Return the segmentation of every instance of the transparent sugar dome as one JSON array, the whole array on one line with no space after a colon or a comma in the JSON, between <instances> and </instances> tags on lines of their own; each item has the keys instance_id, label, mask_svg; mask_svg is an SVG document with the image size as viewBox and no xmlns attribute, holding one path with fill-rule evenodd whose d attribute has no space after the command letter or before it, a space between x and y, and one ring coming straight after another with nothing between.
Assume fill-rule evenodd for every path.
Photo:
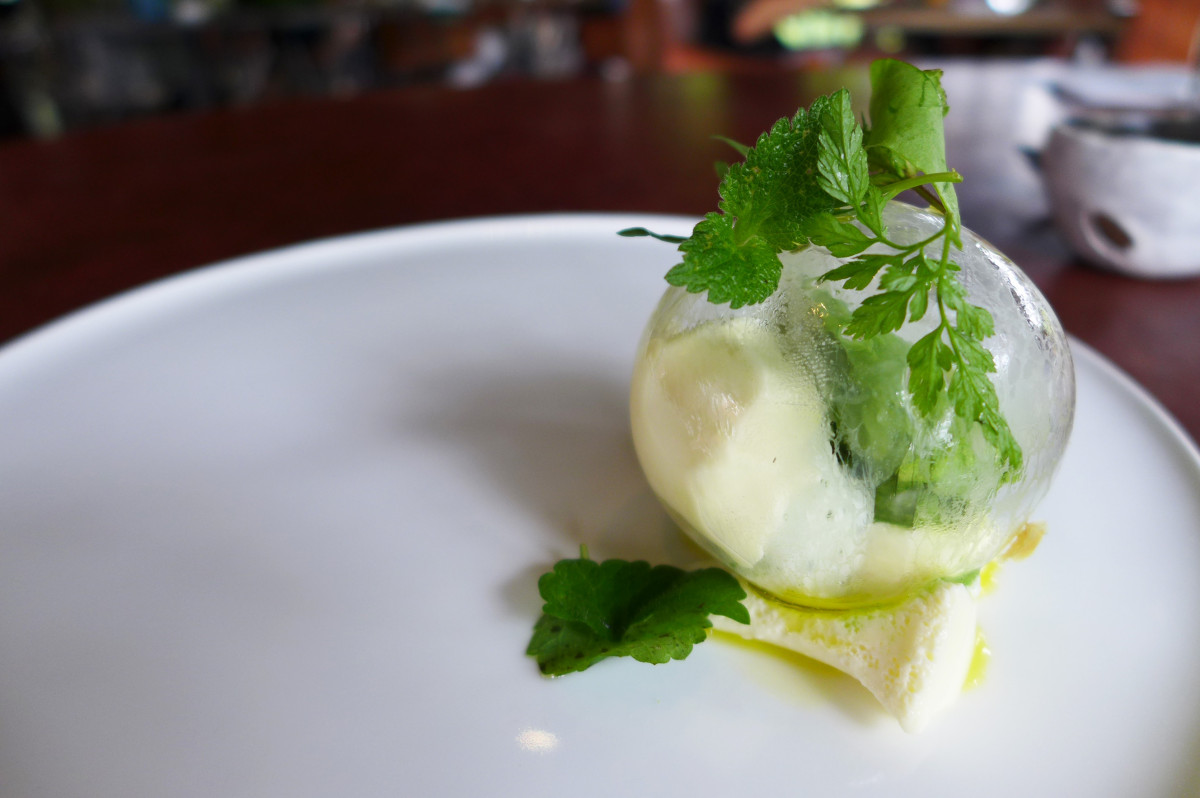
<instances>
[{"instance_id":1,"label":"transparent sugar dome","mask_svg":"<svg viewBox=\"0 0 1200 798\"><path fill-rule=\"evenodd\" d=\"M962 250L952 253L970 302L991 311L996 333L983 342L993 355L1000 408L1023 452L1023 468L1008 478L978 426L959 420L946 402L927 420L914 410L906 388L908 345L936 327L936 309L892 334L857 343L838 333L839 325L877 286L859 292L815 279L842 262L816 247L784 256L780 288L767 302L734 310L678 288L669 288L650 320L639 349L630 397L634 444L649 483L670 514L687 533L738 574L779 599L809 606L857 606L904 596L940 579L964 579L998 555L1045 494L1071 431L1075 397L1074 371L1066 337L1049 304L1023 273L987 243L964 231ZM884 215L892 239L901 243L921 241L942 228L940 215L892 202Z\"/></svg>"}]
</instances>

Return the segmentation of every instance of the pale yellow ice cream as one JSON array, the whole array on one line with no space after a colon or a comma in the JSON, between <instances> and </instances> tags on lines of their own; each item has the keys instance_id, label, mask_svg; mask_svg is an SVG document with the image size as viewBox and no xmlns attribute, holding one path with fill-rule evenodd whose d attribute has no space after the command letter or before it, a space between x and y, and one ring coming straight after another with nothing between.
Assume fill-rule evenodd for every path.
<instances>
[{"instance_id":1,"label":"pale yellow ice cream","mask_svg":"<svg viewBox=\"0 0 1200 798\"><path fill-rule=\"evenodd\" d=\"M971 516L971 528L936 526L898 527L874 519L874 486L853 477L839 462L831 446L827 408L807 373L790 362L770 326L755 318L735 317L702 324L675 337L649 339L635 368L631 397L632 431L639 459L650 485L679 524L730 568L777 597L805 606L862 606L900 598L943 577L956 577L978 567L995 552L980 552L979 546L993 546L994 533L977 528L987 517Z\"/></svg>"}]
</instances>

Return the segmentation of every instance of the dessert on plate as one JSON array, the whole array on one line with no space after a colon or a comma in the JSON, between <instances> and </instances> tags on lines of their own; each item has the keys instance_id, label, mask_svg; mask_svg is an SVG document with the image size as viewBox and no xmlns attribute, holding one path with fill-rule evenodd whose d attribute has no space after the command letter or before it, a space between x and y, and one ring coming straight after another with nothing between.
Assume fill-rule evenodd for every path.
<instances>
[{"instance_id":1,"label":"dessert on plate","mask_svg":"<svg viewBox=\"0 0 1200 798\"><path fill-rule=\"evenodd\" d=\"M635 447L647 480L669 514L736 582L744 596L733 609L716 598L702 625L790 648L839 668L859 679L909 731L918 730L959 694L976 650L976 606L981 572L1006 552L1035 539L1030 514L1045 494L1069 436L1074 408L1074 373L1065 334L1046 300L1012 262L961 225L954 186L962 177L946 167L941 119L948 108L937 73L892 60L873 64L869 122L860 126L845 90L823 98L763 134L722 177L720 208L699 222L688 238L629 229L676 244L682 257L640 343L631 386L631 423ZM661 619L663 608L642 602L611 616L622 621L594 625L601 638ZM573 621L547 596L547 614L562 623ZM896 200L912 191L927 209Z\"/></svg>"}]
</instances>

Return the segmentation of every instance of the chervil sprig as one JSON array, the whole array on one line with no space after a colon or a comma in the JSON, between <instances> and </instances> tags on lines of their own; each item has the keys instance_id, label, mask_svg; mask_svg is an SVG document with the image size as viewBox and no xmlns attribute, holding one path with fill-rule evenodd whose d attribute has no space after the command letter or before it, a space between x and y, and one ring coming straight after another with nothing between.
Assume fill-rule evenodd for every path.
<instances>
[{"instance_id":1,"label":"chervil sprig","mask_svg":"<svg viewBox=\"0 0 1200 798\"><path fill-rule=\"evenodd\" d=\"M536 658L541 671L549 676L584 670L605 658L627 656L643 662L659 664L687 657L695 645L704 641L711 626L710 615L721 615L741 623L750 623L748 611L741 602L747 595L733 575L717 567L686 571L670 566L620 560L592 561L583 546L578 559L561 560L538 580L539 591L545 603L526 653Z\"/></svg>"},{"instance_id":2,"label":"chervil sprig","mask_svg":"<svg viewBox=\"0 0 1200 798\"><path fill-rule=\"evenodd\" d=\"M961 223L954 185L963 179L946 165L942 118L948 109L938 70L924 71L899 61L885 60L872 64L871 128L865 129L856 121L848 91L841 90L778 122L750 148L731 142L746 160L728 167L721 182L719 212L709 213L679 245L683 261L668 272L666 281L692 292L707 291L709 301L735 308L764 301L777 289L782 269L778 254L814 244L847 261L819 278L858 292L876 288L852 313L841 332L860 341L894 332L935 312L936 327L907 349L908 391L919 414L930 418L947 402L961 419L979 425L1011 480L1022 470L1023 453L1000 411L997 393L989 375L996 372L995 361L983 343L995 330L989 311L969 302L951 255L961 244ZM945 219L942 228L924 240L904 244L890 239L883 219L886 202L911 189L930 201ZM669 238L639 228L621 233Z\"/></svg>"},{"instance_id":3,"label":"chervil sprig","mask_svg":"<svg viewBox=\"0 0 1200 798\"><path fill-rule=\"evenodd\" d=\"M690 238L678 244L684 259L666 274L667 282L695 293L708 291L708 300L736 308L762 302L777 290L782 268L777 255L782 252L801 248L809 242L803 226L807 219L838 206L838 201L821 188L815 165L819 153L822 118L831 98L819 98L809 109L801 109L792 117L779 120L750 148L730 142L744 157L743 162L728 166L720 182L718 211L707 214L695 227ZM620 231L625 236L654 235L642 228Z\"/></svg>"},{"instance_id":4,"label":"chervil sprig","mask_svg":"<svg viewBox=\"0 0 1200 798\"><path fill-rule=\"evenodd\" d=\"M999 408L999 399L989 375L996 372L995 360L982 342L994 333L993 317L986 309L970 303L951 257L953 246L960 246L961 228L952 186L962 177L946 169L939 114L935 134L930 133L927 108L907 118L893 110L881 112L892 135L902 136L898 146L877 134L865 139L888 156L876 159L883 165L864 186L868 157L860 143L865 137L850 111L848 97L834 97L823 120L817 164L822 189L844 205L815 216L804 225L810 240L840 258L855 257L821 276L820 281L841 282L844 288L862 291L876 283L878 292L866 297L854 311L843 333L859 340L900 330L906 323L921 321L933 303L938 325L909 348L906 359L909 370L908 389L915 407L925 418L934 415L944 394L960 418L977 423L1011 479L1022 468L1023 454ZM882 200L917 186L932 185L941 199L944 225L936 234L911 244L900 244L888 239L879 211ZM911 177L916 168L904 153L911 153L938 172ZM943 98L935 77L921 73L928 96ZM906 66L885 68L889 76L892 70L916 69Z\"/></svg>"}]
</instances>

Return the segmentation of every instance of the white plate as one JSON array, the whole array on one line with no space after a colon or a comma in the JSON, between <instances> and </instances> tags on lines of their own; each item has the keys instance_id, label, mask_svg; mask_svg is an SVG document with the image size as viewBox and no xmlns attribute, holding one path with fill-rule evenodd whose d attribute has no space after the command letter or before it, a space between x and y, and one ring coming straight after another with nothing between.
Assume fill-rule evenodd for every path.
<instances>
[{"instance_id":1,"label":"white plate","mask_svg":"<svg viewBox=\"0 0 1200 798\"><path fill-rule=\"evenodd\" d=\"M685 218L558 216L443 224L346 238L270 253L169 280L78 314L9 347L0 357L0 783L3 798L406 796L822 795L1172 796L1200 787L1200 462L1179 431L1142 392L1087 348L1078 348L1079 400L1076 433L1043 514L1051 533L1033 559L1009 566L981 611L993 658L985 683L922 736L907 736L847 677L732 644L706 643L688 661L657 667L615 660L562 680L543 680L523 651L539 608L535 576L585 542L596 556L690 559L643 483L627 436L626 387L634 346L673 259L671 246L613 235L632 223L685 233Z\"/></svg>"}]
</instances>

